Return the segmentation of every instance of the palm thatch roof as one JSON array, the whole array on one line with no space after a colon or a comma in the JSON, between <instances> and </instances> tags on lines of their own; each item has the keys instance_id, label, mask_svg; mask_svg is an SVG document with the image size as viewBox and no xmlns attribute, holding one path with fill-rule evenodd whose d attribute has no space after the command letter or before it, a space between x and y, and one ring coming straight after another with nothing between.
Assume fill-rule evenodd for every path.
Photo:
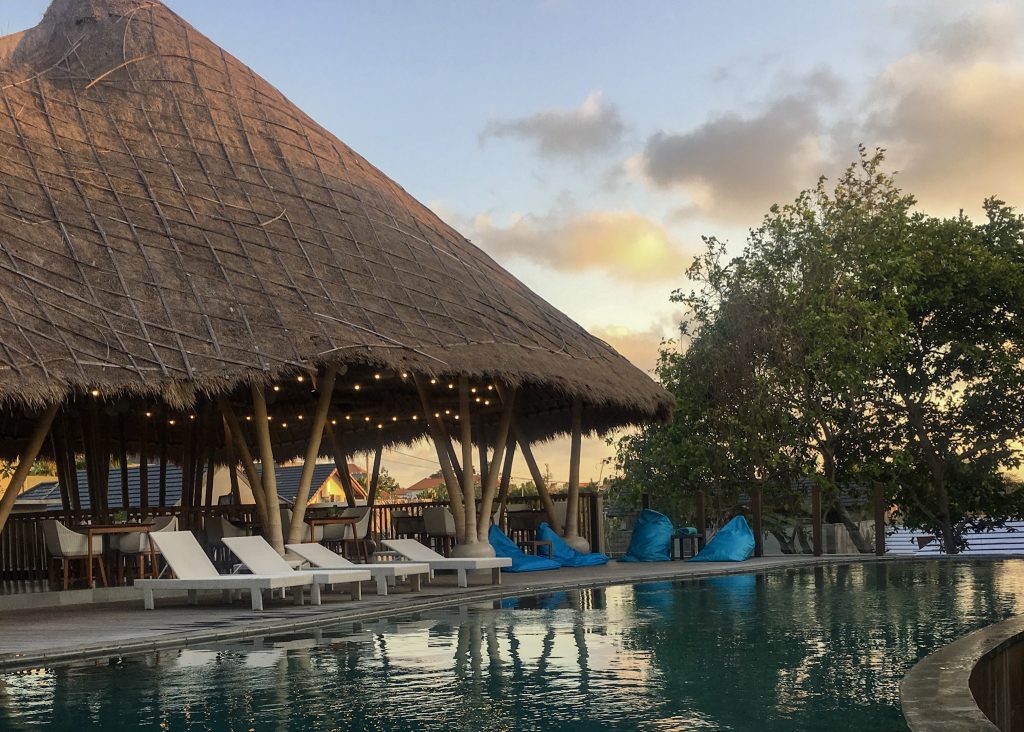
<instances>
[{"instance_id":1,"label":"palm thatch roof","mask_svg":"<svg viewBox=\"0 0 1024 732\"><path fill-rule=\"evenodd\" d=\"M667 417L670 395L611 348L547 303L244 65L156 0L54 0L38 27L0 39L0 401L12 415L58 401L81 404L100 392L110 418L133 410L111 405L128 399L186 413L213 393L239 393L250 382L289 383L277 406L282 421L309 410L309 388L295 380L330 363L347 366L346 385L385 372L388 406L364 421L367 432L400 443L423 435L423 425L396 419L418 409L415 390L399 376L410 371L437 377L470 374L481 386L496 380L522 387L521 409L533 414L536 436L548 436L568 429L568 399L583 397L587 431ZM350 389L336 408L356 415L370 401L369 388L357 394ZM25 432L13 418L2 428L14 441Z\"/></svg>"}]
</instances>

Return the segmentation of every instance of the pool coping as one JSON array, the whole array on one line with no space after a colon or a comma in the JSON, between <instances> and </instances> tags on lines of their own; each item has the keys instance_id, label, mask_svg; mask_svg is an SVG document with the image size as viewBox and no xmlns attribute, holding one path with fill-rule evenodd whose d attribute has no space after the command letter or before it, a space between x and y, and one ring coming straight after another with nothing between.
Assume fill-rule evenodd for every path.
<instances>
[{"instance_id":1,"label":"pool coping","mask_svg":"<svg viewBox=\"0 0 1024 732\"><path fill-rule=\"evenodd\" d=\"M999 728L980 709L970 687L970 676L980 661L1010 645L1024 632L1024 614L999 622L974 631L933 652L914 665L903 678L900 691L901 707L909 728L914 732L999 732Z\"/></svg>"},{"instance_id":2,"label":"pool coping","mask_svg":"<svg viewBox=\"0 0 1024 732\"><path fill-rule=\"evenodd\" d=\"M402 596L406 601L386 607L360 608L346 602L335 611L299 618L243 621L231 629L197 629L132 640L86 644L37 652L0 653L0 673L8 673L91 660L149 653L203 644L306 631L319 627L346 622L365 622L465 604L497 601L502 599L569 590L591 589L618 585L696 579L711 577L817 567L838 564L901 560L871 555L829 555L822 557L781 558L777 561L768 560L757 565L724 566L720 564L697 568L687 563L676 572L638 572L625 576L599 577L567 582L556 580L536 582L527 586L481 585L454 589L442 596L416 597ZM159 610L139 612L159 613Z\"/></svg>"}]
</instances>

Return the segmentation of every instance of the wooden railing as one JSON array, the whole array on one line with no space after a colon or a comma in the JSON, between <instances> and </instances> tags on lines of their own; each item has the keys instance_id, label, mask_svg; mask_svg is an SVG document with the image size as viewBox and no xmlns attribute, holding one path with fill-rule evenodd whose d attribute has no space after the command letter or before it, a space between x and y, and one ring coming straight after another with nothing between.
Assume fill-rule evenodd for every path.
<instances>
[{"instance_id":1,"label":"wooden railing","mask_svg":"<svg viewBox=\"0 0 1024 732\"><path fill-rule=\"evenodd\" d=\"M0 581L27 581L44 580L47 576L48 555L42 533L42 521L55 518L71 528L86 522L109 520L109 516L99 517L88 511L42 511L38 512L12 514L0 535ZM205 520L209 517L222 516L232 521L256 524L255 505L238 505L208 506L193 508L169 507L127 510L127 520L138 520L171 515L178 517L180 530L188 529L202 535ZM383 504L373 506L367 532L371 539L395 538L392 515L395 510L400 510L411 516L421 516L425 507L442 505L447 507L448 501ZM597 494L581 493L579 505L579 533L590 542L595 552L603 549L602 498ZM537 497L517 498L514 503L541 508ZM565 496L553 496L556 502L565 500Z\"/></svg>"}]
</instances>

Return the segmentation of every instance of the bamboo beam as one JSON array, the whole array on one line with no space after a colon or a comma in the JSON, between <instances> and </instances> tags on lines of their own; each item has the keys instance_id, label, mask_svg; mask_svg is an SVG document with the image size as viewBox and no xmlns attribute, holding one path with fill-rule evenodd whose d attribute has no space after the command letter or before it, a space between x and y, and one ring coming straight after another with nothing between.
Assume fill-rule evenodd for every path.
<instances>
[{"instance_id":1,"label":"bamboo beam","mask_svg":"<svg viewBox=\"0 0 1024 732\"><path fill-rule=\"evenodd\" d=\"M383 449L383 439L375 451L373 465L369 483L367 506L372 507L375 505L379 484L380 473Z\"/></svg>"},{"instance_id":2,"label":"bamboo beam","mask_svg":"<svg viewBox=\"0 0 1024 732\"><path fill-rule=\"evenodd\" d=\"M506 390L499 386L499 394L502 400L502 411L493 448L492 461L487 471L487 479L483 480L478 527L478 537L480 542L486 542L492 506L500 475L499 464L502 460L505 453L512 421L515 397L516 393L515 389Z\"/></svg>"},{"instance_id":3,"label":"bamboo beam","mask_svg":"<svg viewBox=\"0 0 1024 732\"><path fill-rule=\"evenodd\" d=\"M140 472L139 476L140 498L140 507L144 514L149 506L149 486L148 463L149 418L144 413L141 423L139 435L139 454Z\"/></svg>"},{"instance_id":4,"label":"bamboo beam","mask_svg":"<svg viewBox=\"0 0 1024 732\"><path fill-rule=\"evenodd\" d=\"M158 499L160 507L166 507L167 469L169 445L169 433L166 407L161 405L159 420L158 440L160 449L159 465Z\"/></svg>"},{"instance_id":5,"label":"bamboo beam","mask_svg":"<svg viewBox=\"0 0 1024 732\"><path fill-rule=\"evenodd\" d=\"M253 458L244 437L240 423L230 403L224 395L219 395L218 400L218 406L224 418L225 428L229 434L231 442L244 470L252 492L256 506L258 518L262 526L267 526L267 515L265 494L259 474L256 470Z\"/></svg>"},{"instance_id":6,"label":"bamboo beam","mask_svg":"<svg viewBox=\"0 0 1024 732\"><path fill-rule=\"evenodd\" d=\"M310 435L308 440L288 534L288 543L297 543L303 541L305 533L304 517L314 471L333 395L337 372L337 367L332 365L327 367L318 383L318 396L310 430Z\"/></svg>"},{"instance_id":7,"label":"bamboo beam","mask_svg":"<svg viewBox=\"0 0 1024 732\"><path fill-rule=\"evenodd\" d=\"M499 497L499 514L498 518L499 526L504 526L506 520L508 496L510 486L512 470L516 448L516 443L514 439L507 443L500 482Z\"/></svg>"},{"instance_id":8,"label":"bamboo beam","mask_svg":"<svg viewBox=\"0 0 1024 732\"><path fill-rule=\"evenodd\" d=\"M486 484L488 475L488 462L487 455L488 447L487 432L482 417L478 422L476 431L477 435L478 461L481 485Z\"/></svg>"},{"instance_id":9,"label":"bamboo beam","mask_svg":"<svg viewBox=\"0 0 1024 732\"><path fill-rule=\"evenodd\" d=\"M263 386L259 384L252 384L251 389L254 406L254 420L262 468L262 483L266 500L267 522L264 526L266 539L282 556L285 550L276 480L276 465L274 459L267 408Z\"/></svg>"},{"instance_id":10,"label":"bamboo beam","mask_svg":"<svg viewBox=\"0 0 1024 732\"><path fill-rule=\"evenodd\" d=\"M464 473L459 458L449 434L446 426L443 421L437 420L439 426L444 438L444 445L448 453L449 460L456 478L461 487L465 482Z\"/></svg>"},{"instance_id":11,"label":"bamboo beam","mask_svg":"<svg viewBox=\"0 0 1024 732\"><path fill-rule=\"evenodd\" d=\"M466 536L464 543L472 543L479 540L478 533L478 523L476 493L474 482L472 430L472 425L470 411L470 395L468 379L465 375L460 375L458 379L460 423L460 439L462 451L462 460L463 476L462 487L465 504Z\"/></svg>"},{"instance_id":12,"label":"bamboo beam","mask_svg":"<svg viewBox=\"0 0 1024 732\"><path fill-rule=\"evenodd\" d=\"M522 433L517 424L513 421L513 428L515 437L532 477L542 504L547 514L549 525L553 527L557 527L557 521L554 504L544 478L540 471L531 449L528 441Z\"/></svg>"},{"instance_id":13,"label":"bamboo beam","mask_svg":"<svg viewBox=\"0 0 1024 732\"><path fill-rule=\"evenodd\" d=\"M18 465L0 501L0 532L1 534L13 509L15 502L34 463L37 458L59 408L59 404L55 404L47 408L40 417L30 437L21 454Z\"/></svg>"},{"instance_id":14,"label":"bamboo beam","mask_svg":"<svg viewBox=\"0 0 1024 732\"><path fill-rule=\"evenodd\" d=\"M121 489L122 509L127 510L130 506L129 479L127 448L125 427L123 415L118 415L118 421L119 462Z\"/></svg>"},{"instance_id":15,"label":"bamboo beam","mask_svg":"<svg viewBox=\"0 0 1024 732\"><path fill-rule=\"evenodd\" d=\"M563 533L565 537L578 537L579 489L582 431L582 399L577 396L573 399L571 411L571 441L569 471L569 480L567 490L566 518Z\"/></svg>"},{"instance_id":16,"label":"bamboo beam","mask_svg":"<svg viewBox=\"0 0 1024 732\"><path fill-rule=\"evenodd\" d=\"M326 428L331 444L335 466L342 483L342 488L346 498L346 502L349 507L357 506L352 483L352 478L348 466L348 456L346 452L342 435L339 431L334 430L332 425L327 424Z\"/></svg>"},{"instance_id":17,"label":"bamboo beam","mask_svg":"<svg viewBox=\"0 0 1024 732\"><path fill-rule=\"evenodd\" d=\"M459 541L463 540L466 535L465 508L460 481L457 480L449 454L451 447L450 439L445 428L439 419L435 417L429 394L423 383L423 379L414 373L413 380L423 407L431 439L434 445L445 484L449 494L450 505L456 526L456 536Z\"/></svg>"}]
</instances>

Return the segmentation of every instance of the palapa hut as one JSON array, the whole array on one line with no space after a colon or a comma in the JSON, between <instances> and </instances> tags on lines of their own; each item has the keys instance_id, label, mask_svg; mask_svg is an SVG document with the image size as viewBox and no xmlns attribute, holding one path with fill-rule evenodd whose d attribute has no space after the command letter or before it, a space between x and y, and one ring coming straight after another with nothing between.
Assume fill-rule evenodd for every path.
<instances>
[{"instance_id":1,"label":"palapa hut","mask_svg":"<svg viewBox=\"0 0 1024 732\"><path fill-rule=\"evenodd\" d=\"M55 0L38 26L0 39L0 452L22 464L0 506L2 528L27 467L39 454L55 459L63 482L74 483L74 457L85 456L91 489L104 490L111 459L174 462L185 470L185 505L201 505L203 465L241 462L254 485L260 484L255 463L333 453L342 465L350 452L385 446L430 437L445 475L464 552L481 551L502 465L516 443L529 457L530 442L572 433L574 479L578 485L579 435L668 417L670 396L614 350L553 308L253 72L155 0ZM283 537L302 535L301 509L290 527L280 527L271 477L256 491L265 532L280 549ZM459 479L473 479L474 448L485 480L481 504ZM64 505L74 510L77 491L67 490ZM565 534L576 535L572 506Z\"/></svg>"}]
</instances>

